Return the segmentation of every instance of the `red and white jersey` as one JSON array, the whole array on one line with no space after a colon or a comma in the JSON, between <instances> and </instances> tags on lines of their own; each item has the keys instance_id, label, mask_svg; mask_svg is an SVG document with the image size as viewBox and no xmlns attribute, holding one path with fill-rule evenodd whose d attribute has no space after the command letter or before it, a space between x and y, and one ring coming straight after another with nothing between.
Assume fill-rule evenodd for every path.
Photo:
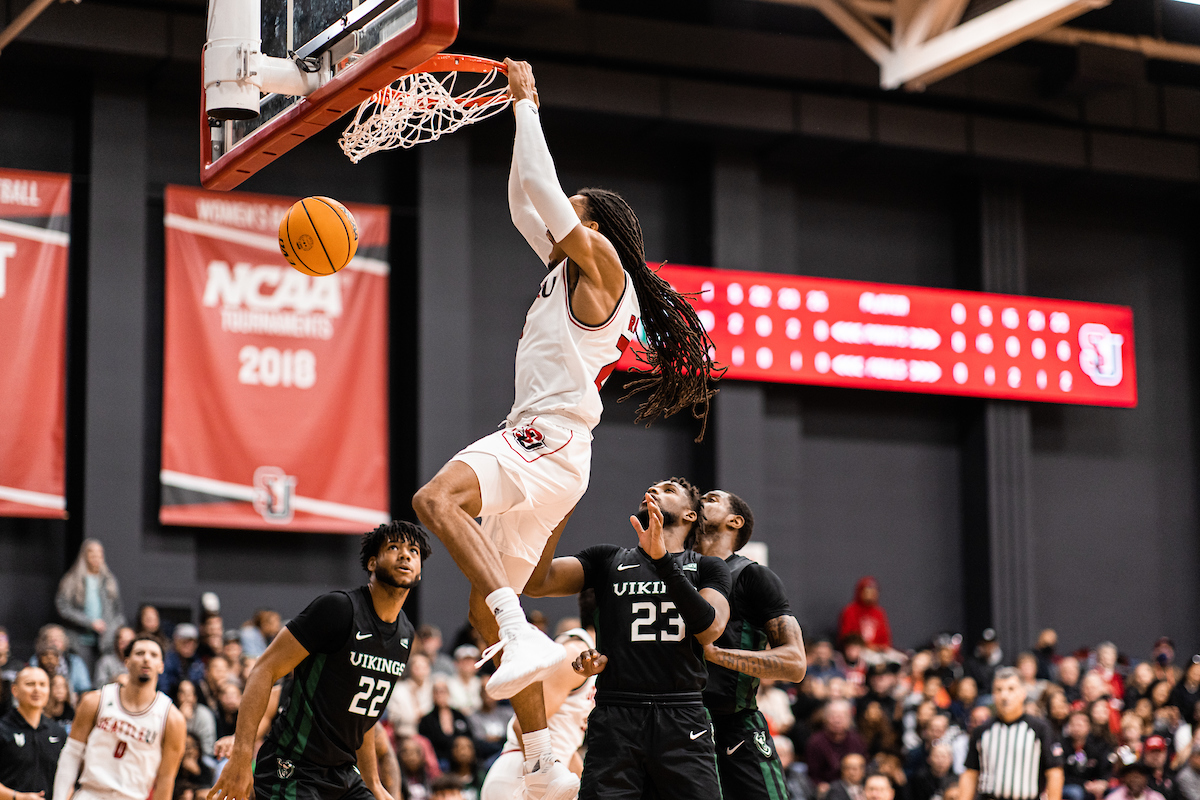
<instances>
[{"instance_id":1,"label":"red and white jersey","mask_svg":"<svg viewBox=\"0 0 1200 800\"><path fill-rule=\"evenodd\" d=\"M599 326L588 326L574 318L570 308L567 275L568 260L564 259L548 272L528 313L516 354L515 401L507 419L509 427L539 415L562 415L582 421L590 430L599 423L603 408L600 389L631 342L636 338L641 311L631 278L626 274L623 294L610 318Z\"/></svg>"},{"instance_id":2,"label":"red and white jersey","mask_svg":"<svg viewBox=\"0 0 1200 800\"><path fill-rule=\"evenodd\" d=\"M547 721L551 742L551 748L555 756L565 764L569 762L571 755L577 751L583 742L588 717L595 706L595 676L590 676L584 683L569 694L557 710ZM589 649L595 649L595 641L582 627L565 631L557 640L565 642L565 637L579 638L586 643ZM505 751L521 749L516 736L514 725L515 716L509 723Z\"/></svg>"},{"instance_id":3,"label":"red and white jersey","mask_svg":"<svg viewBox=\"0 0 1200 800\"><path fill-rule=\"evenodd\" d=\"M148 708L140 713L132 713L123 706L119 695L120 685L113 683L104 686L100 691L100 702L94 726L87 739L80 785L92 795L118 795L135 800L145 800L151 795L162 758L162 749L166 721L173 702L160 691Z\"/></svg>"}]
</instances>

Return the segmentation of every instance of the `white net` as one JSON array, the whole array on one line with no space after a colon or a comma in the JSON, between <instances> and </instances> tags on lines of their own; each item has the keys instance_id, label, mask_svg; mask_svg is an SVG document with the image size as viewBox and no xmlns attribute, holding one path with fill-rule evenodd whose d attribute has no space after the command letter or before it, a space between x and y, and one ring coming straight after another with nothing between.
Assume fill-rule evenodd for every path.
<instances>
[{"instance_id":1,"label":"white net","mask_svg":"<svg viewBox=\"0 0 1200 800\"><path fill-rule=\"evenodd\" d=\"M497 68L484 73L447 72L440 78L429 72L416 72L402 77L360 105L352 122L339 140L340 146L353 163L357 163L371 153L398 148L410 148L418 144L433 141L464 126L496 114L509 105L506 75ZM470 84L469 88L457 89L459 82Z\"/></svg>"}]
</instances>

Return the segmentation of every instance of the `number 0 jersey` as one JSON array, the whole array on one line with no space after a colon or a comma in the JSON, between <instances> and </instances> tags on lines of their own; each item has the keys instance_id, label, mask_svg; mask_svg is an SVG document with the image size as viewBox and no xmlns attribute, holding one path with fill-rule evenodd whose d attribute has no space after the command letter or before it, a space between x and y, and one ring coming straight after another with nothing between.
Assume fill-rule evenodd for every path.
<instances>
[{"instance_id":1,"label":"number 0 jersey","mask_svg":"<svg viewBox=\"0 0 1200 800\"><path fill-rule=\"evenodd\" d=\"M640 547L623 548L612 545L595 545L576 554L585 572L584 587L595 589L597 649L608 657L607 667L597 678L597 702L603 702L607 693L647 695L698 693L704 689L707 674L701 645L689 631L653 567L651 559ZM670 555L681 565L685 575L697 589L713 588L727 597L731 588L729 570L721 559L700 555L690 550Z\"/></svg>"},{"instance_id":2,"label":"number 0 jersey","mask_svg":"<svg viewBox=\"0 0 1200 800\"><path fill-rule=\"evenodd\" d=\"M366 732L376 723L386 707L394 687L405 673L415 630L402 610L394 623L386 623L377 616L368 587L346 592L332 592L317 598L286 626L309 654L284 682L278 711L267 738L274 744L277 757L327 767L354 764Z\"/></svg>"},{"instance_id":3,"label":"number 0 jersey","mask_svg":"<svg viewBox=\"0 0 1200 800\"><path fill-rule=\"evenodd\" d=\"M163 737L167 718L172 705L171 699L159 691L148 708L136 713L126 709L120 698L120 684L113 683L102 687L95 723L87 738L80 786L94 795L121 796L136 800L145 800L152 792L162 758Z\"/></svg>"},{"instance_id":4,"label":"number 0 jersey","mask_svg":"<svg viewBox=\"0 0 1200 800\"><path fill-rule=\"evenodd\" d=\"M568 259L564 259L547 273L528 312L516 355L515 400L507 419L509 428L536 415L564 414L579 419L591 429L599 424L603 408L599 391L626 349L636 336L641 311L631 278L626 273L624 291L611 316L600 326L588 326L577 320L570 310Z\"/></svg>"},{"instance_id":5,"label":"number 0 jersey","mask_svg":"<svg viewBox=\"0 0 1200 800\"><path fill-rule=\"evenodd\" d=\"M767 649L766 623L772 619L791 614L790 605L781 581L777 575L767 568L743 556L733 554L725 561L730 570L733 589L729 596L730 618L723 632L713 644L725 649L758 651ZM713 714L728 714L757 708L756 695L760 680L756 677L733 671L718 665L708 664L709 680L704 692L704 703Z\"/></svg>"}]
</instances>

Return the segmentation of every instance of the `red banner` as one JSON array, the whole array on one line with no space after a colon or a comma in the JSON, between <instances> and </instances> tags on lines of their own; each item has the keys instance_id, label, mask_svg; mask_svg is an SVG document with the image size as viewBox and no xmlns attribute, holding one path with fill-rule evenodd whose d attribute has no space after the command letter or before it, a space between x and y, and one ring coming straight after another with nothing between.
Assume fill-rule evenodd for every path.
<instances>
[{"instance_id":1,"label":"red banner","mask_svg":"<svg viewBox=\"0 0 1200 800\"><path fill-rule=\"evenodd\" d=\"M359 224L359 255L337 275L313 278L288 266L278 249L278 224L294 199L271 196L214 192L171 186L166 191L166 279L161 522L173 525L359 533L389 519L387 386L388 208L346 203Z\"/></svg>"},{"instance_id":2,"label":"red banner","mask_svg":"<svg viewBox=\"0 0 1200 800\"><path fill-rule=\"evenodd\" d=\"M65 324L69 240L70 176L50 173L0 170L0 397L4 397L4 413L0 415L0 516L65 518Z\"/></svg>"},{"instance_id":3,"label":"red banner","mask_svg":"<svg viewBox=\"0 0 1200 800\"><path fill-rule=\"evenodd\" d=\"M659 273L678 290L689 294L716 348L716 360L728 368L726 378L1093 405L1132 407L1137 404L1132 311L1129 307L1017 296L668 265ZM628 352L619 365L626 369L636 368L635 354Z\"/></svg>"}]
</instances>

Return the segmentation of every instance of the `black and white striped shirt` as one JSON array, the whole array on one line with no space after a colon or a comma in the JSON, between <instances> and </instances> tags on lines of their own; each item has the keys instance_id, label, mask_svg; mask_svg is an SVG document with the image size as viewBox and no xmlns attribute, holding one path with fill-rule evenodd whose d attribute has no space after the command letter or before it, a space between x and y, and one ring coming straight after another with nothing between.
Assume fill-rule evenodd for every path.
<instances>
[{"instance_id":1,"label":"black and white striped shirt","mask_svg":"<svg viewBox=\"0 0 1200 800\"><path fill-rule=\"evenodd\" d=\"M1024 715L1011 723L1006 723L999 719L994 719L978 727L970 736L965 768L979 771L977 793L981 796L1006 800L1035 800L1045 787L1045 770L1063 767L1062 748L1046 722L1040 718Z\"/></svg>"}]
</instances>

